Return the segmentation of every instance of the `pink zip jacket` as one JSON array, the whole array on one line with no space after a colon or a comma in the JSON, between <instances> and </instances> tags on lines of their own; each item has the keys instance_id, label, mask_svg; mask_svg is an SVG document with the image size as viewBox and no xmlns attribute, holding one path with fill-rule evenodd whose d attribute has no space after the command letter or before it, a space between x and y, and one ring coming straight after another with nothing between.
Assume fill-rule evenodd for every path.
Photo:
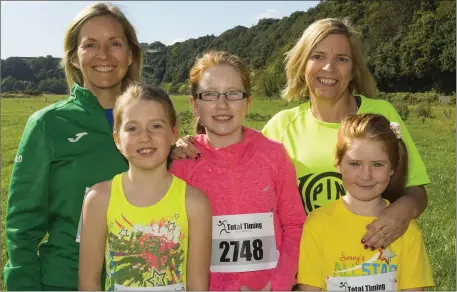
<instances>
[{"instance_id":1,"label":"pink zip jacket","mask_svg":"<svg viewBox=\"0 0 457 292\"><path fill-rule=\"evenodd\" d=\"M264 137L262 133L255 130L243 127L244 134L241 142L228 147L216 149L210 145L205 135L198 135L195 145L203 155L199 161L183 159L173 161L170 171L190 184L204 191L209 198L212 208L213 216L261 213L273 212L273 217L276 247L275 255L279 254L276 267L259 271L237 272L211 272L210 279L210 290L226 290L239 291L242 286L246 286L252 290L261 290L270 280L271 290L291 290L295 282L299 255L299 246L301 238L303 225L306 217L297 186L295 169L284 147L279 143ZM214 245L214 232L213 235L213 251L220 247Z\"/></svg>"}]
</instances>

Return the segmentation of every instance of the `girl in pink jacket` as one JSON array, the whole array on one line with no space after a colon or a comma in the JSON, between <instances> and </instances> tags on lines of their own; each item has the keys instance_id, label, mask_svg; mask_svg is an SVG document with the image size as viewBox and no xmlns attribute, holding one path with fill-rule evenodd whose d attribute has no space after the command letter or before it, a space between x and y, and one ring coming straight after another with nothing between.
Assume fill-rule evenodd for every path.
<instances>
[{"instance_id":1,"label":"girl in pink jacket","mask_svg":"<svg viewBox=\"0 0 457 292\"><path fill-rule=\"evenodd\" d=\"M244 127L242 124L252 100L249 74L249 70L238 57L219 51L211 51L198 58L190 72L190 84L192 95L190 102L194 114L197 118L197 133L195 145L201 154L197 160L186 159L173 161L170 171L190 184L204 191L209 197L213 212L212 251L211 261L210 290L290 290L295 282L298 260L300 239L305 216L297 186L294 166L286 151L282 145L265 137L258 131Z\"/></svg>"}]
</instances>

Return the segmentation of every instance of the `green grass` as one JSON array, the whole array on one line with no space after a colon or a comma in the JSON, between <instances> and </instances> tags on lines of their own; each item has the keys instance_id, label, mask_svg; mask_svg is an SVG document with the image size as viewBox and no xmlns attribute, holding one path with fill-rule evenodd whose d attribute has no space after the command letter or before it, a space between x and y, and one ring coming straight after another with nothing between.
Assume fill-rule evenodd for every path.
<instances>
[{"instance_id":1,"label":"green grass","mask_svg":"<svg viewBox=\"0 0 457 292\"><path fill-rule=\"evenodd\" d=\"M436 118L423 120L416 115L411 108L411 112L406 123L426 165L432 183L427 187L429 198L429 206L419 220L421 225L436 285L435 290L456 291L456 232L456 170L455 166L456 156L455 107L439 105L433 105L433 112ZM2 213L5 214L7 193L11 170L16 151L26 120L33 112L55 101L64 98L61 96L49 96L33 98L5 98L1 100L1 138L2 164L1 201ZM293 107L296 103L289 104L282 100L277 100L270 102L266 100L254 100L246 121L246 125L260 130L270 117L280 110ZM180 115L182 134L190 134L192 130L192 116L187 96L173 96L173 102L177 111ZM2 269L7 260L4 236L4 215L2 221ZM451 110L450 118L445 117L444 109ZM6 290L3 283L2 290Z\"/></svg>"}]
</instances>

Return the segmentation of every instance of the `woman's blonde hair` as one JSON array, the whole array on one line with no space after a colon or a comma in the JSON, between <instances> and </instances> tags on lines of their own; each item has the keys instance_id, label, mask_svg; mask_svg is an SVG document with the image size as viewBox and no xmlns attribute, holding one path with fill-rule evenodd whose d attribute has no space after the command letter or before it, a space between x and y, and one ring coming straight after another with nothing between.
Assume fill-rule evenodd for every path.
<instances>
[{"instance_id":1,"label":"woman's blonde hair","mask_svg":"<svg viewBox=\"0 0 457 292\"><path fill-rule=\"evenodd\" d=\"M287 79L287 85L283 92L283 97L288 100L301 99L310 94L306 83L305 74L306 64L311 53L315 48L324 38L330 34L339 34L344 35L348 38L351 50L353 64L352 73L352 79L349 84L348 87L350 93L361 94L367 97L373 98L376 94L376 87L374 79L367 67L363 54L361 43L358 34L350 24L348 20L343 20L332 18L326 18L314 22L305 30L302 36L292 49L286 55L286 64L285 68Z\"/></svg>"},{"instance_id":2,"label":"woman's blonde hair","mask_svg":"<svg viewBox=\"0 0 457 292\"><path fill-rule=\"evenodd\" d=\"M81 28L86 21L94 17L107 15L112 17L122 24L129 48L132 53L132 62L125 77L123 78L121 87L123 91L131 81L140 82L141 80L143 61L142 49L138 41L135 29L118 7L110 3L94 3L82 10L72 21L66 31L64 39L64 55L61 61L61 65L64 69L69 89L72 87L75 82L82 86L83 86L83 76L81 71L72 65L75 55L77 52L78 38Z\"/></svg>"}]
</instances>

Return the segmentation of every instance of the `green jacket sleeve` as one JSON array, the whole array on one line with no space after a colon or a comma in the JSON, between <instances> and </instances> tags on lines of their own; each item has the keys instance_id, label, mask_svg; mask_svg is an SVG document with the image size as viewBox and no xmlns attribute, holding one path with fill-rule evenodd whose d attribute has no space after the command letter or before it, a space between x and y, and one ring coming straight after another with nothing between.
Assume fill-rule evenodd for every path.
<instances>
[{"instance_id":1,"label":"green jacket sleeve","mask_svg":"<svg viewBox=\"0 0 457 292\"><path fill-rule=\"evenodd\" d=\"M41 283L40 262L37 253L39 244L47 232L48 222L48 183L51 158L51 150L37 120L32 115L28 120L22 137L20 141L12 172L8 193L8 198L5 224L6 230L6 243L9 259L4 270L4 277L7 290L41 290Z\"/></svg>"}]
</instances>

